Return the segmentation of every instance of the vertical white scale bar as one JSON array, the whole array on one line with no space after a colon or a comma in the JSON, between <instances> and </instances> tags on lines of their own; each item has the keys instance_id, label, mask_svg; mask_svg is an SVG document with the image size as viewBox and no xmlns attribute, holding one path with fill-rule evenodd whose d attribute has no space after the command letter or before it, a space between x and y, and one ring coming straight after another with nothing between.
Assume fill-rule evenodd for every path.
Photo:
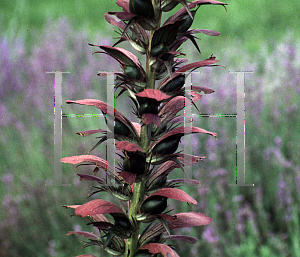
<instances>
[{"instance_id":1,"label":"vertical white scale bar","mask_svg":"<svg viewBox=\"0 0 300 257\"><path fill-rule=\"evenodd\" d=\"M108 127L113 128L114 128L114 122L115 117L114 110L114 73L108 73L107 76L107 104L109 105L107 109L107 131L109 131ZM108 136L107 144L106 161L110 164L115 168L115 146L114 133L114 129L111 130L113 136ZM107 183L115 183L114 180L110 181L109 179Z\"/></svg>"},{"instance_id":2,"label":"vertical white scale bar","mask_svg":"<svg viewBox=\"0 0 300 257\"><path fill-rule=\"evenodd\" d=\"M62 163L59 161L62 157L62 73L71 73L69 72L61 72L57 71L55 72L45 72L48 73L55 73L54 84L54 119L54 179L49 181L49 183L45 185L48 186L69 186L72 184L63 184L62 171Z\"/></svg>"},{"instance_id":3,"label":"vertical white scale bar","mask_svg":"<svg viewBox=\"0 0 300 257\"><path fill-rule=\"evenodd\" d=\"M231 72L233 73L237 73L237 119L236 117L237 122L237 126L236 147L236 157L237 155L236 162L236 169L237 167L236 176L236 184L231 184L229 185L240 186L254 186L254 184L245 184L245 73L253 73L251 72L245 72L242 71L238 72Z\"/></svg>"},{"instance_id":4,"label":"vertical white scale bar","mask_svg":"<svg viewBox=\"0 0 300 257\"><path fill-rule=\"evenodd\" d=\"M190 75L186 75L185 82L185 99L184 120L184 129L185 133L190 133L192 129L192 105L191 101L187 99L187 96L191 96L192 75L192 73L188 74ZM184 138L184 163L191 163L192 159L192 151L191 136L187 135ZM192 165L188 165L184 167L184 169L189 178L192 178ZM189 156L187 155L185 154L189 154Z\"/></svg>"}]
</instances>

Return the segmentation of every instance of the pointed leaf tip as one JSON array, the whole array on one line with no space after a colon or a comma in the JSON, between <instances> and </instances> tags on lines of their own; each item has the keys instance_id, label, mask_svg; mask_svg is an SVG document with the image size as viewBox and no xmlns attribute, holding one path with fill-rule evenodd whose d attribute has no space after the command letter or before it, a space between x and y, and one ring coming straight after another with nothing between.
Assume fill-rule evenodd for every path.
<instances>
[{"instance_id":1,"label":"pointed leaf tip","mask_svg":"<svg viewBox=\"0 0 300 257\"><path fill-rule=\"evenodd\" d=\"M113 203L100 199L95 199L80 206L75 209L75 213L78 215L80 215L83 217L99 214L114 213L124 213L118 206Z\"/></svg>"},{"instance_id":2,"label":"pointed leaf tip","mask_svg":"<svg viewBox=\"0 0 300 257\"><path fill-rule=\"evenodd\" d=\"M95 234L90 232L80 231L70 231L65 235L69 235L67 236L74 234L80 235L84 237L95 239L98 239L98 236Z\"/></svg>"},{"instance_id":3,"label":"pointed leaf tip","mask_svg":"<svg viewBox=\"0 0 300 257\"><path fill-rule=\"evenodd\" d=\"M175 188L163 188L153 193L148 197L156 195L158 195L166 197L180 201L187 202L191 203L195 205L197 204L197 201L190 196L182 190Z\"/></svg>"}]
</instances>

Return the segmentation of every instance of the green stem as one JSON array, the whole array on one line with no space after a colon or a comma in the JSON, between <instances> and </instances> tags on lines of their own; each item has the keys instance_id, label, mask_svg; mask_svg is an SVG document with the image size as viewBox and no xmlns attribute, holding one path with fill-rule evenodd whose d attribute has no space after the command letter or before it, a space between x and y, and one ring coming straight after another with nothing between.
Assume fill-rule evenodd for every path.
<instances>
[{"instance_id":1,"label":"green stem","mask_svg":"<svg viewBox=\"0 0 300 257\"><path fill-rule=\"evenodd\" d=\"M125 252L125 257L132 257L137 249L138 245L138 239L140 232L140 222L136 221L136 215L139 211L140 205L144 199L145 195L145 183L146 177L142 181L136 182L134 184L133 190L133 194L130 205L129 215L129 219L136 225L135 230L131 238L126 239ZM151 59L150 55L152 38L155 30L151 30L149 36L149 43L148 50L146 54L146 64L147 84L146 89L155 89L155 79L156 71L151 67L150 63ZM151 140L148 136L147 130L150 130L152 127L151 123L150 125L142 125L141 130L140 139L141 137L141 142L140 146L143 150L143 151L147 152L147 148ZM159 17L161 17L161 12L159 9ZM147 162L146 165L146 169L148 169ZM159 20L158 26L160 26L160 22ZM158 8L154 11L157 12Z\"/></svg>"},{"instance_id":2,"label":"green stem","mask_svg":"<svg viewBox=\"0 0 300 257\"><path fill-rule=\"evenodd\" d=\"M143 179L142 181L134 183L133 193L133 197L131 201L129 213L129 218L132 222L136 224L135 232L133 233L132 237L127 239L126 241L125 254L126 257L132 257L137 248L138 239L140 227L140 222L136 222L136 215L138 212L140 204L143 201L145 193L144 191L145 189L145 182Z\"/></svg>"}]
</instances>

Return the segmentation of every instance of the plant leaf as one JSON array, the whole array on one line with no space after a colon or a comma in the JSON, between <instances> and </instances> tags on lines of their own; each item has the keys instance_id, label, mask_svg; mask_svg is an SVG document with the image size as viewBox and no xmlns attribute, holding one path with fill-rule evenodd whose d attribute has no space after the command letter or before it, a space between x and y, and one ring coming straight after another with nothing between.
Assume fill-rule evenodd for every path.
<instances>
[{"instance_id":1,"label":"plant leaf","mask_svg":"<svg viewBox=\"0 0 300 257\"><path fill-rule=\"evenodd\" d=\"M195 244L198 240L197 238L185 235L167 235L163 237L168 240L177 240L184 241L190 244Z\"/></svg>"},{"instance_id":2,"label":"plant leaf","mask_svg":"<svg viewBox=\"0 0 300 257\"><path fill-rule=\"evenodd\" d=\"M115 12L114 14L119 18L123 20L134 20L132 19L138 16L134 14L129 12L128 13L124 12Z\"/></svg>"},{"instance_id":3,"label":"plant leaf","mask_svg":"<svg viewBox=\"0 0 300 257\"><path fill-rule=\"evenodd\" d=\"M117 143L116 142L116 147L120 150L125 150L130 152L134 152L139 151L144 153L144 151L137 145L133 143L131 143L127 141L121 141Z\"/></svg>"},{"instance_id":4,"label":"plant leaf","mask_svg":"<svg viewBox=\"0 0 300 257\"><path fill-rule=\"evenodd\" d=\"M192 84L191 89L197 92L204 92L204 94L210 94L215 92L214 90L206 87L194 86Z\"/></svg>"},{"instance_id":5,"label":"plant leaf","mask_svg":"<svg viewBox=\"0 0 300 257\"><path fill-rule=\"evenodd\" d=\"M163 43L168 46L176 39L179 26L185 21L179 21L177 22L172 24L164 25L154 32L153 37L151 42L151 46L152 48L157 45L161 43Z\"/></svg>"},{"instance_id":6,"label":"plant leaf","mask_svg":"<svg viewBox=\"0 0 300 257\"><path fill-rule=\"evenodd\" d=\"M190 227L206 225L212 222L213 219L199 212L200 213L193 212L190 212L186 213L179 213L173 216L177 217L172 219L172 225L170 225L169 229L172 229L186 227ZM168 218L169 214L166 218L165 215L165 214L160 214L161 217L165 219L169 220Z\"/></svg>"},{"instance_id":7,"label":"plant leaf","mask_svg":"<svg viewBox=\"0 0 300 257\"><path fill-rule=\"evenodd\" d=\"M160 189L154 193L152 193L149 197L156 195L158 195L166 197L180 201L187 202L191 203L195 205L197 204L197 201L190 196L182 190L175 188L163 188L161 189Z\"/></svg>"},{"instance_id":8,"label":"plant leaf","mask_svg":"<svg viewBox=\"0 0 300 257\"><path fill-rule=\"evenodd\" d=\"M80 177L80 181L84 180L95 181L101 184L106 184L106 181L104 179L94 176L86 174L78 174L80 173L76 174Z\"/></svg>"},{"instance_id":9,"label":"plant leaf","mask_svg":"<svg viewBox=\"0 0 300 257\"><path fill-rule=\"evenodd\" d=\"M180 126L182 127L175 128L168 132L158 140L152 143L148 148L149 149L151 149L160 142L164 139L170 136L178 134L183 134L198 133L202 133L209 134L215 137L217 136L217 133L207 131L203 129L196 127L190 127Z\"/></svg>"},{"instance_id":10,"label":"plant leaf","mask_svg":"<svg viewBox=\"0 0 300 257\"><path fill-rule=\"evenodd\" d=\"M141 130L141 124L140 123L132 122L131 121L132 124L135 128L138 133L139 137L140 136Z\"/></svg>"},{"instance_id":11,"label":"plant leaf","mask_svg":"<svg viewBox=\"0 0 300 257\"><path fill-rule=\"evenodd\" d=\"M107 170L114 174L114 170L112 166L106 161L96 156L90 155L80 155L78 156L65 157L60 160L60 161L65 163L76 164L84 162L90 162L95 164L99 167L103 169Z\"/></svg>"},{"instance_id":12,"label":"plant leaf","mask_svg":"<svg viewBox=\"0 0 300 257\"><path fill-rule=\"evenodd\" d=\"M95 234L90 232L80 231L71 231L69 232L65 235L69 235L68 236L73 234L77 234L82 236L85 237L94 239L98 239L99 237Z\"/></svg>"},{"instance_id":13,"label":"plant leaf","mask_svg":"<svg viewBox=\"0 0 300 257\"><path fill-rule=\"evenodd\" d=\"M82 216L83 217L99 214L114 213L124 213L118 206L110 202L100 199L95 199L80 206L75 209L75 213Z\"/></svg>"},{"instance_id":14,"label":"plant leaf","mask_svg":"<svg viewBox=\"0 0 300 257\"><path fill-rule=\"evenodd\" d=\"M181 153L177 154L178 155L178 159L182 162L184 166L191 165L196 163L200 160L201 162L203 158L204 160L206 157L197 156L186 154L179 154ZM185 158L186 155L189 158Z\"/></svg>"},{"instance_id":15,"label":"plant leaf","mask_svg":"<svg viewBox=\"0 0 300 257\"><path fill-rule=\"evenodd\" d=\"M96 227L100 229L107 229L112 226L114 225L109 222L91 222L93 223L88 223L87 225L91 224Z\"/></svg>"},{"instance_id":16,"label":"plant leaf","mask_svg":"<svg viewBox=\"0 0 300 257\"><path fill-rule=\"evenodd\" d=\"M218 32L213 30L199 29L193 29L188 32L193 33L201 33L212 36L218 36L221 34Z\"/></svg>"},{"instance_id":17,"label":"plant leaf","mask_svg":"<svg viewBox=\"0 0 300 257\"><path fill-rule=\"evenodd\" d=\"M186 7L183 7L179 9L176 13L169 18L167 20L165 23L166 24L174 23L177 19L189 11L186 11L189 9L193 9L194 8L198 5L210 4L219 5L223 5L226 10L225 4L226 5L228 4L220 2L219 1L209 0L197 0L188 4L188 9Z\"/></svg>"},{"instance_id":18,"label":"plant leaf","mask_svg":"<svg viewBox=\"0 0 300 257\"><path fill-rule=\"evenodd\" d=\"M155 254L161 253L165 256L163 257L168 257L168 255L169 253L171 257L179 257L179 255L170 247L164 244L155 243L152 243L145 245L139 249L148 249L149 252Z\"/></svg>"},{"instance_id":19,"label":"plant leaf","mask_svg":"<svg viewBox=\"0 0 300 257\"><path fill-rule=\"evenodd\" d=\"M106 13L105 16L105 20L109 23L118 27L123 30L124 30L126 26L125 22L124 22L120 19L114 15L113 15Z\"/></svg>"},{"instance_id":20,"label":"plant leaf","mask_svg":"<svg viewBox=\"0 0 300 257\"><path fill-rule=\"evenodd\" d=\"M62 205L62 207L64 207L68 209L69 208L75 209L81 205Z\"/></svg>"},{"instance_id":21,"label":"plant leaf","mask_svg":"<svg viewBox=\"0 0 300 257\"><path fill-rule=\"evenodd\" d=\"M202 97L202 95L197 93L193 91L191 91L190 94L194 103L195 103L201 99Z\"/></svg>"},{"instance_id":22,"label":"plant leaf","mask_svg":"<svg viewBox=\"0 0 300 257\"><path fill-rule=\"evenodd\" d=\"M92 219L96 222L104 222L108 223L110 221L102 214L94 214L96 215L91 215Z\"/></svg>"},{"instance_id":23,"label":"plant leaf","mask_svg":"<svg viewBox=\"0 0 300 257\"><path fill-rule=\"evenodd\" d=\"M92 135L96 133L103 132L107 132L106 130L98 129L96 130L89 130L75 133L82 136L83 136L83 137Z\"/></svg>"},{"instance_id":24,"label":"plant leaf","mask_svg":"<svg viewBox=\"0 0 300 257\"><path fill-rule=\"evenodd\" d=\"M199 185L200 183L200 182L196 180L190 179L180 178L182 179L176 179L168 181L168 183L173 183L171 184L176 183L176 184L179 183L183 183L193 186Z\"/></svg>"},{"instance_id":25,"label":"plant leaf","mask_svg":"<svg viewBox=\"0 0 300 257\"><path fill-rule=\"evenodd\" d=\"M135 183L136 174L134 174L130 172L123 171L118 175L123 178L124 181L130 185L133 185L134 181Z\"/></svg>"},{"instance_id":26,"label":"plant leaf","mask_svg":"<svg viewBox=\"0 0 300 257\"><path fill-rule=\"evenodd\" d=\"M123 10L129 13L130 12L129 9L129 1L127 0L117 0L117 4L118 6L123 8Z\"/></svg>"},{"instance_id":27,"label":"plant leaf","mask_svg":"<svg viewBox=\"0 0 300 257\"><path fill-rule=\"evenodd\" d=\"M170 98L171 96L168 95L157 89L146 89L141 92L137 93L136 96L149 98L157 100L159 102L166 99Z\"/></svg>"},{"instance_id":28,"label":"plant leaf","mask_svg":"<svg viewBox=\"0 0 300 257\"><path fill-rule=\"evenodd\" d=\"M124 64L138 67L139 69L143 70L142 66L139 60L135 55L128 51L122 48L100 45L99 47L105 51L110 54L117 59L121 60Z\"/></svg>"},{"instance_id":29,"label":"plant leaf","mask_svg":"<svg viewBox=\"0 0 300 257\"><path fill-rule=\"evenodd\" d=\"M157 115L149 113L143 113L142 115L142 119L141 119L143 123L147 125L152 123L153 122L155 126L159 127L161 123L160 117Z\"/></svg>"},{"instance_id":30,"label":"plant leaf","mask_svg":"<svg viewBox=\"0 0 300 257\"><path fill-rule=\"evenodd\" d=\"M216 57L211 56L210 58L203 61L200 61L188 64L180 68L176 71L177 73L180 72L182 73L187 71L193 69L193 70L198 68L201 67L208 66L218 62L220 61L216 60Z\"/></svg>"},{"instance_id":31,"label":"plant leaf","mask_svg":"<svg viewBox=\"0 0 300 257\"><path fill-rule=\"evenodd\" d=\"M110 112L108 113L108 109L112 111L116 119L117 119L130 129L133 134L137 137L138 137L138 134L131 122L121 113L106 103L100 100L92 99L84 99L82 100L77 100L73 101L69 100L66 101L67 104L76 104L85 105L94 106L101 110L102 112L106 113L110 114Z\"/></svg>"}]
</instances>

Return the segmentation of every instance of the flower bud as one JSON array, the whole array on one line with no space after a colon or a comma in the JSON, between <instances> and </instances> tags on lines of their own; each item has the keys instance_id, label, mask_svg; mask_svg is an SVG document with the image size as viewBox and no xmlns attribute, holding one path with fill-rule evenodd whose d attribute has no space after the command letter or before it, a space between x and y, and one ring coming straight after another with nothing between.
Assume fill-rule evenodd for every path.
<instances>
[{"instance_id":1,"label":"flower bud","mask_svg":"<svg viewBox=\"0 0 300 257\"><path fill-rule=\"evenodd\" d=\"M154 11L153 6L151 0L130 0L129 3L129 8L130 12L139 16L144 16L142 17L153 19L154 17Z\"/></svg>"},{"instance_id":2,"label":"flower bud","mask_svg":"<svg viewBox=\"0 0 300 257\"><path fill-rule=\"evenodd\" d=\"M150 54L151 52L151 56L157 57L158 56L161 54L169 51L169 47L166 45L162 43L159 44L153 47L152 48Z\"/></svg>"},{"instance_id":3,"label":"flower bud","mask_svg":"<svg viewBox=\"0 0 300 257\"><path fill-rule=\"evenodd\" d=\"M142 116L143 112L144 113L158 114L158 108L157 103L152 102L154 101L150 101L148 102L143 102L140 106L138 110L139 115Z\"/></svg>"},{"instance_id":4,"label":"flower bud","mask_svg":"<svg viewBox=\"0 0 300 257\"><path fill-rule=\"evenodd\" d=\"M182 16L182 19L186 19L184 23L178 27L180 28L177 30L180 32L186 32L191 26L193 22L193 20L187 12L186 14ZM196 11L191 11L193 17L195 17Z\"/></svg>"},{"instance_id":5,"label":"flower bud","mask_svg":"<svg viewBox=\"0 0 300 257\"><path fill-rule=\"evenodd\" d=\"M159 214L163 212L166 209L167 205L167 199L169 198L162 196L158 195L154 195L146 199L143 203L140 209L141 212L147 214Z\"/></svg>"},{"instance_id":6,"label":"flower bud","mask_svg":"<svg viewBox=\"0 0 300 257\"><path fill-rule=\"evenodd\" d=\"M175 135L168 137L160 142L153 148L152 153L153 154L172 154L177 150L178 146L181 136Z\"/></svg>"},{"instance_id":7,"label":"flower bud","mask_svg":"<svg viewBox=\"0 0 300 257\"><path fill-rule=\"evenodd\" d=\"M139 80L141 78L141 74L139 70L138 70L136 66L125 65L124 68L124 75L125 75L133 79Z\"/></svg>"},{"instance_id":8,"label":"flower bud","mask_svg":"<svg viewBox=\"0 0 300 257\"><path fill-rule=\"evenodd\" d=\"M130 172L134 174L139 175L143 174L145 170L145 167L146 157L144 153L140 152L136 151L138 152L126 152L126 156L127 155L124 159L123 163L123 167L124 171Z\"/></svg>"},{"instance_id":9,"label":"flower bud","mask_svg":"<svg viewBox=\"0 0 300 257\"><path fill-rule=\"evenodd\" d=\"M160 90L166 93L168 92L172 92L176 90L180 90L183 86L185 83L185 75L180 75L176 77L167 83L167 84Z\"/></svg>"}]
</instances>

